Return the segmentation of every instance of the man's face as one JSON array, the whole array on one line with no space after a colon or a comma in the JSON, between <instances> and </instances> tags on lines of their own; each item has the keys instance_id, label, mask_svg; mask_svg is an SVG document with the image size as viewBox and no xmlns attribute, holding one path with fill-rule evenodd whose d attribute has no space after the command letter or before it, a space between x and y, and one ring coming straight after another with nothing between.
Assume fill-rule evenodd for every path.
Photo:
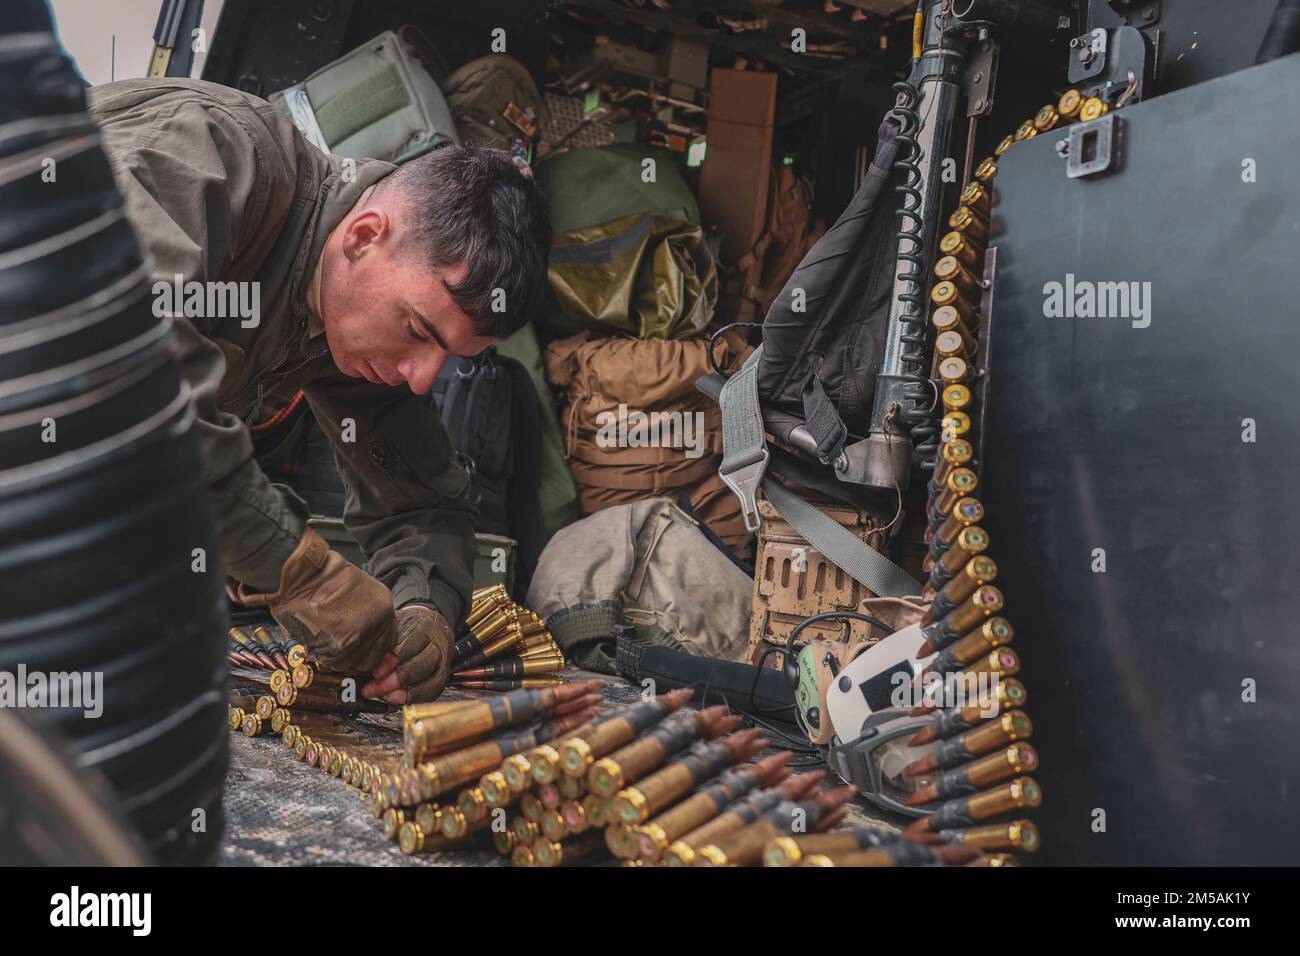
<instances>
[{"instance_id":1,"label":"man's face","mask_svg":"<svg viewBox=\"0 0 1300 956\"><path fill-rule=\"evenodd\" d=\"M421 262L417 250L405 249L394 238L400 228L401 206L361 208L360 202L331 236L322 255L319 310L334 363L344 374L394 386L405 384L416 394L428 394L438 373L449 357L477 355L495 339L477 334L470 318L460 309L446 286L460 281L468 270L464 263L438 272Z\"/></svg>"}]
</instances>

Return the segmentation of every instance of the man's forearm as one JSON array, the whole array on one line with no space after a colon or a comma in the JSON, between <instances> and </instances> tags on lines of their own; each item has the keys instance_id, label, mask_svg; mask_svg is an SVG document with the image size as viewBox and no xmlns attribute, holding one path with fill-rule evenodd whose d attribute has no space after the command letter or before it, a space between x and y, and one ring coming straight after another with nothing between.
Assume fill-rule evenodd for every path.
<instances>
[{"instance_id":1,"label":"man's forearm","mask_svg":"<svg viewBox=\"0 0 1300 956\"><path fill-rule=\"evenodd\" d=\"M279 588L281 569L300 541L307 524L308 511L301 499L284 487L272 485L256 463L250 459L229 476L211 486L211 494L217 514L224 570L231 577L261 591L273 591Z\"/></svg>"},{"instance_id":2,"label":"man's forearm","mask_svg":"<svg viewBox=\"0 0 1300 956\"><path fill-rule=\"evenodd\" d=\"M395 607L418 602L434 607L454 626L468 607L475 553L473 532L478 510L468 501L469 475L455 460L455 449L429 400L404 391L337 374L315 380L305 391L319 425L333 443L337 465L347 489L344 519L347 527L367 555L370 571L393 591ZM346 440L341 426L345 417L356 424Z\"/></svg>"},{"instance_id":3,"label":"man's forearm","mask_svg":"<svg viewBox=\"0 0 1300 956\"><path fill-rule=\"evenodd\" d=\"M349 515L348 528L366 553L371 572L393 591L395 607L416 603L433 607L454 625L464 614L469 602L475 554L472 507L448 500L443 507L420 508L368 520Z\"/></svg>"}]
</instances>

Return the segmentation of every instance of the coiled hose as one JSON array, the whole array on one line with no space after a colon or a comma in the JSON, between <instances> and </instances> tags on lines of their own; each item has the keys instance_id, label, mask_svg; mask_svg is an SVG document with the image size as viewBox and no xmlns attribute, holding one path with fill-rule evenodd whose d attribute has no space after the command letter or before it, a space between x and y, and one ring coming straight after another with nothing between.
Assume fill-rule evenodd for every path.
<instances>
[{"instance_id":1,"label":"coiled hose","mask_svg":"<svg viewBox=\"0 0 1300 956\"><path fill-rule=\"evenodd\" d=\"M159 863L210 860L222 830L222 797L227 761L223 595L214 525L193 428L193 407L172 353L170 324L153 315L149 276L86 104L83 86L55 40L43 2L16 0L0 28L0 590L0 672L7 672L42 730L64 738L78 765L106 777L121 813Z\"/></svg>"},{"instance_id":2,"label":"coiled hose","mask_svg":"<svg viewBox=\"0 0 1300 956\"><path fill-rule=\"evenodd\" d=\"M898 416L910 432L913 444L913 461L924 470L932 470L938 447L939 430L935 424L931 408L934 389L927 375L930 362L926 346L925 310L926 264L923 256L924 248L920 160L924 157L916 137L922 122L916 108L920 95L916 87L907 81L899 81L892 86L898 100L891 115L900 128L897 138L899 149L893 170L903 178L894 190L899 196L896 261L905 267L898 275L911 286L898 294L900 323L906 327L900 336L904 403Z\"/></svg>"}]
</instances>

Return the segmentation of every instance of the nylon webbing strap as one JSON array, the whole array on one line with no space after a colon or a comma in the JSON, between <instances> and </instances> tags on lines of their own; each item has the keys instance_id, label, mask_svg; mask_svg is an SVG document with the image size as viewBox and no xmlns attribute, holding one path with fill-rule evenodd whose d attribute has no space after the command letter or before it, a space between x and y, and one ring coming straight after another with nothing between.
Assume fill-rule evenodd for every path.
<instances>
[{"instance_id":1,"label":"nylon webbing strap","mask_svg":"<svg viewBox=\"0 0 1300 956\"><path fill-rule=\"evenodd\" d=\"M921 585L902 569L863 542L818 509L795 495L773 480L763 480L770 454L766 446L757 385L758 364L763 351L761 344L737 372L723 385L719 399L723 420L723 457L718 474L740 500L747 530L757 532L761 525L755 496L760 485L782 515L814 548L877 596L902 597L921 593Z\"/></svg>"},{"instance_id":2,"label":"nylon webbing strap","mask_svg":"<svg viewBox=\"0 0 1300 956\"><path fill-rule=\"evenodd\" d=\"M763 481L765 495L781 513L782 517L821 554L877 596L899 597L921 594L922 587L909 574L815 507L791 492L774 480Z\"/></svg>"},{"instance_id":3,"label":"nylon webbing strap","mask_svg":"<svg viewBox=\"0 0 1300 956\"><path fill-rule=\"evenodd\" d=\"M304 84L300 83L283 91L284 102L288 108L292 122L310 143L325 152L330 152L330 147L321 130L314 111L311 106Z\"/></svg>"},{"instance_id":4,"label":"nylon webbing strap","mask_svg":"<svg viewBox=\"0 0 1300 956\"><path fill-rule=\"evenodd\" d=\"M723 421L723 456L719 471L721 479L740 499L744 521L748 531L757 532L761 525L757 507L756 494L767 466L769 453L766 447L757 385L758 365L763 350L761 344L737 372L729 378L723 386L719 398Z\"/></svg>"},{"instance_id":5,"label":"nylon webbing strap","mask_svg":"<svg viewBox=\"0 0 1300 956\"><path fill-rule=\"evenodd\" d=\"M848 434L847 429L819 379L815 373L809 376L801 394L805 415L805 426L816 442L818 459L825 465L831 464L842 454Z\"/></svg>"}]
</instances>

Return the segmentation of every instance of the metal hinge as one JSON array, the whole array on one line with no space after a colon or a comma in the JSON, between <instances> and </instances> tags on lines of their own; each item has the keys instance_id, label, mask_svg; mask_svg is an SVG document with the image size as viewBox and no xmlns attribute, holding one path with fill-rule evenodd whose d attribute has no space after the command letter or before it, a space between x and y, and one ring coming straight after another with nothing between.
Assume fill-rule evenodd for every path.
<instances>
[{"instance_id":1,"label":"metal hinge","mask_svg":"<svg viewBox=\"0 0 1300 956\"><path fill-rule=\"evenodd\" d=\"M986 116L992 112L994 104L994 94L1000 51L998 42L987 29L981 28L969 55L962 79L963 92L967 100L967 117Z\"/></svg>"}]
</instances>

